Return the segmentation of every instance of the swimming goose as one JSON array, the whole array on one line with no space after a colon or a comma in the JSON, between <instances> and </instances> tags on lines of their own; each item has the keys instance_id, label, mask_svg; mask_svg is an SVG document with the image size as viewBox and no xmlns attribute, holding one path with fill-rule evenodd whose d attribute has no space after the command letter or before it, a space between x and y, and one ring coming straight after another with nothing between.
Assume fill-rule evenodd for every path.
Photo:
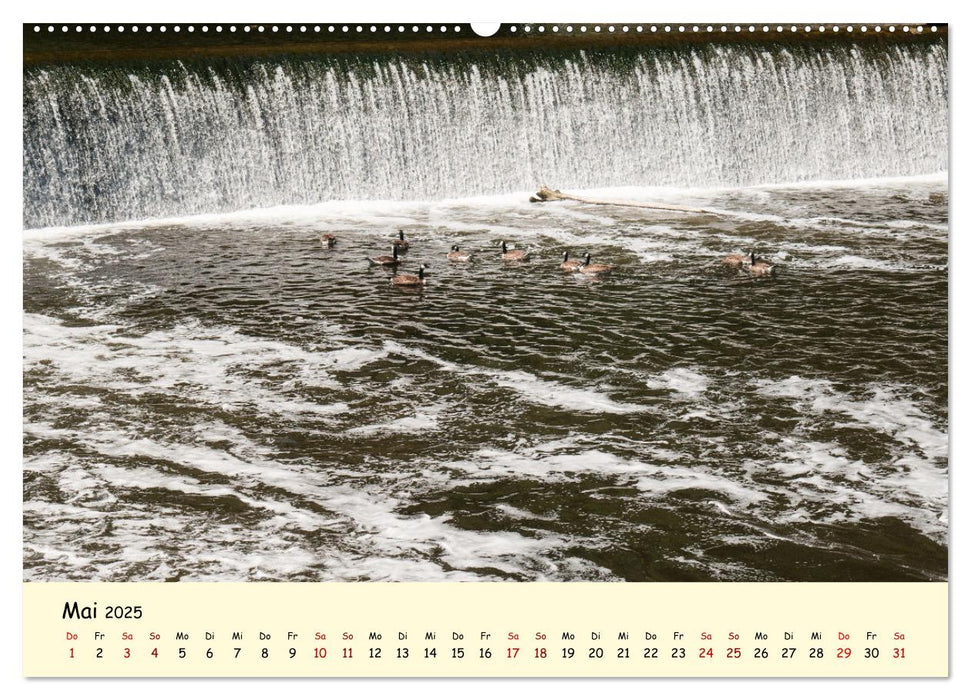
<instances>
[{"instance_id":1,"label":"swimming goose","mask_svg":"<svg viewBox=\"0 0 971 700\"><path fill-rule=\"evenodd\" d=\"M577 259L569 260L569 252L565 249L563 252L563 260L560 265L561 270L569 272L576 272L583 264L583 262Z\"/></svg>"},{"instance_id":2,"label":"swimming goose","mask_svg":"<svg viewBox=\"0 0 971 700\"><path fill-rule=\"evenodd\" d=\"M403 230L399 230L397 239L393 239L392 242L393 245L403 251L407 250L409 246L409 241L406 240Z\"/></svg>"},{"instance_id":3,"label":"swimming goose","mask_svg":"<svg viewBox=\"0 0 971 700\"><path fill-rule=\"evenodd\" d=\"M507 245L505 241L501 241L502 259L505 261L523 261L528 260L529 254L522 250L508 250Z\"/></svg>"},{"instance_id":4,"label":"swimming goose","mask_svg":"<svg viewBox=\"0 0 971 700\"><path fill-rule=\"evenodd\" d=\"M447 259L452 262L467 262L471 260L473 254L466 252L461 252L458 244L453 244L450 251L447 255Z\"/></svg>"},{"instance_id":5,"label":"swimming goose","mask_svg":"<svg viewBox=\"0 0 971 700\"><path fill-rule=\"evenodd\" d=\"M390 284L397 286L402 286L411 287L425 285L425 264L420 264L417 275L408 273L401 273L390 278Z\"/></svg>"},{"instance_id":6,"label":"swimming goose","mask_svg":"<svg viewBox=\"0 0 971 700\"><path fill-rule=\"evenodd\" d=\"M591 255L588 251L584 257L584 263L577 269L581 273L591 275L596 275L608 273L615 267L614 265L596 264L591 264Z\"/></svg>"},{"instance_id":7,"label":"swimming goose","mask_svg":"<svg viewBox=\"0 0 971 700\"><path fill-rule=\"evenodd\" d=\"M730 254L723 258L721 262L726 267L737 269L741 269L747 262L747 257L743 254Z\"/></svg>"},{"instance_id":8,"label":"swimming goose","mask_svg":"<svg viewBox=\"0 0 971 700\"><path fill-rule=\"evenodd\" d=\"M370 265L389 266L395 266L399 264L398 253L398 246L392 246L392 256L384 255L368 258Z\"/></svg>"},{"instance_id":9,"label":"swimming goose","mask_svg":"<svg viewBox=\"0 0 971 700\"><path fill-rule=\"evenodd\" d=\"M750 261L748 265L748 272L753 276L757 277L770 276L774 274L775 265L761 258L756 258L754 251L750 254Z\"/></svg>"},{"instance_id":10,"label":"swimming goose","mask_svg":"<svg viewBox=\"0 0 971 700\"><path fill-rule=\"evenodd\" d=\"M330 248L336 246L336 237L330 234L320 234L320 241L322 246Z\"/></svg>"}]
</instances>

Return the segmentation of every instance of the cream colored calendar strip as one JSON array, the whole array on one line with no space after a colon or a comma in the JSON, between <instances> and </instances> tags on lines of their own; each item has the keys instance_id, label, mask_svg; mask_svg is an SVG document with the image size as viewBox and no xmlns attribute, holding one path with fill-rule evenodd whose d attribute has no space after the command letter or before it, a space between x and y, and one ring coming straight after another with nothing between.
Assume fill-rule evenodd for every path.
<instances>
[{"instance_id":1,"label":"cream colored calendar strip","mask_svg":"<svg viewBox=\"0 0 971 700\"><path fill-rule=\"evenodd\" d=\"M404 584L370 583L25 583L23 609L24 675L33 676L947 676L947 583L465 583Z\"/></svg>"}]
</instances>

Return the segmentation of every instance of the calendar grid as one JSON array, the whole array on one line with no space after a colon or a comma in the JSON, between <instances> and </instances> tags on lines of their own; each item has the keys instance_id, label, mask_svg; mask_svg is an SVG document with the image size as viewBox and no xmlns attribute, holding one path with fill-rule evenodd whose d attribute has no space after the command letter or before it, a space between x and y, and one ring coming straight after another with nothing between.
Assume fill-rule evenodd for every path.
<instances>
[{"instance_id":1,"label":"calendar grid","mask_svg":"<svg viewBox=\"0 0 971 700\"><path fill-rule=\"evenodd\" d=\"M30 676L729 676L947 676L947 583L836 584L781 583L691 584L337 584L261 583L103 584L24 583L24 675Z\"/></svg>"}]
</instances>

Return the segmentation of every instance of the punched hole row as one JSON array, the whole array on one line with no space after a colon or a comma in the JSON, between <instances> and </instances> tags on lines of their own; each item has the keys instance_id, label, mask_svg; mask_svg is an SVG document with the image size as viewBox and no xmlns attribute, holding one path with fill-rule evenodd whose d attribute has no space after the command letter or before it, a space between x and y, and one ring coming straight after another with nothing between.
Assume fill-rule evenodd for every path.
<instances>
[{"instance_id":1,"label":"punched hole row","mask_svg":"<svg viewBox=\"0 0 971 700\"><path fill-rule=\"evenodd\" d=\"M526 25L509 25L508 32L565 33L709 33L781 33L796 34L819 33L887 32L922 33L927 30L935 34L939 28L935 25L898 26L894 25L598 25ZM203 25L197 28L200 32L261 33L314 33L343 34L366 33L374 34L437 33L463 33L463 27L456 25L317 25ZM109 33L140 32L196 32L197 26L164 25L34 25L33 32L97 32Z\"/></svg>"}]
</instances>

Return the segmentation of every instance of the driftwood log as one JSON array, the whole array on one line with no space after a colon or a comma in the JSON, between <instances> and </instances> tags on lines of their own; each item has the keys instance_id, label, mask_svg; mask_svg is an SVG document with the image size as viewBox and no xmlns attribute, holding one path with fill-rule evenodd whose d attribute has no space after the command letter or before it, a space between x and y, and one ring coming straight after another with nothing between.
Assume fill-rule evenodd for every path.
<instances>
[{"instance_id":1,"label":"driftwood log","mask_svg":"<svg viewBox=\"0 0 971 700\"><path fill-rule=\"evenodd\" d=\"M717 216L721 216L719 212L703 209L676 205L618 200L601 200L582 197L568 194L555 189L551 189L544 185L528 201L535 203L551 201L574 201L589 204L608 205L693 213L709 214Z\"/></svg>"}]
</instances>

